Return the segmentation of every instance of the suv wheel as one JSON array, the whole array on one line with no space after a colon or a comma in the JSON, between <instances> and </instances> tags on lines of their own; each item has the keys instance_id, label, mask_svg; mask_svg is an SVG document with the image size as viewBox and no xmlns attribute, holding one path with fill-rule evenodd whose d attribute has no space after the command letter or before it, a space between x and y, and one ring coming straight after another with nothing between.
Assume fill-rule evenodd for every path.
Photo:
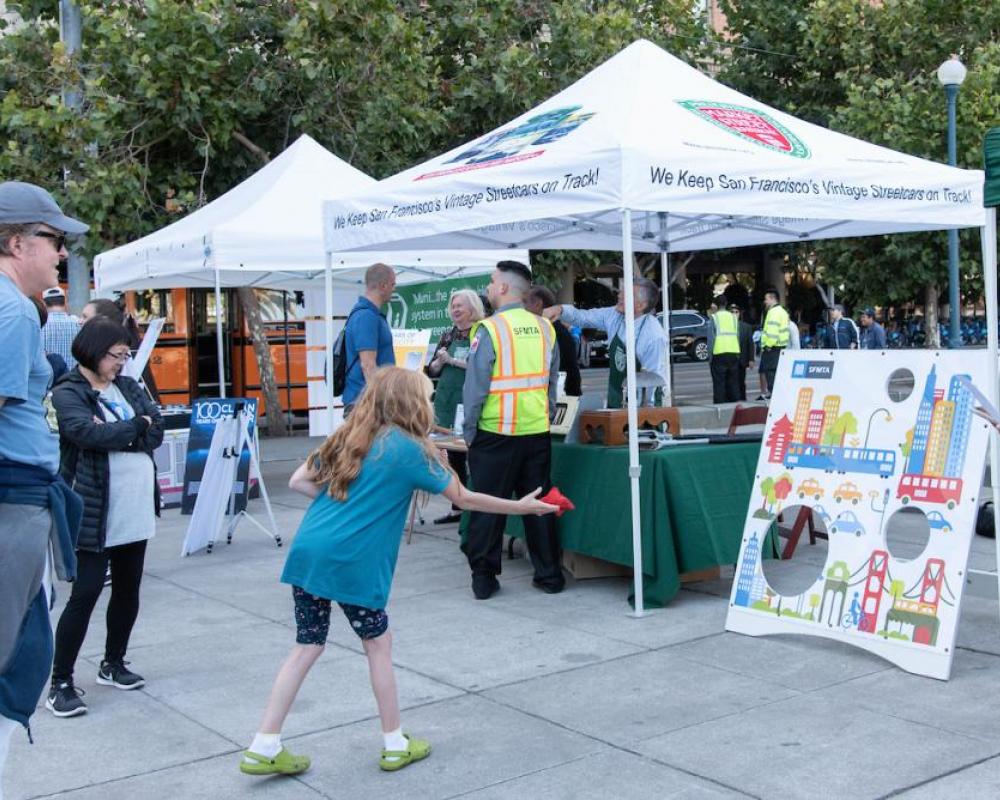
<instances>
[{"instance_id":1,"label":"suv wheel","mask_svg":"<svg viewBox=\"0 0 1000 800\"><path fill-rule=\"evenodd\" d=\"M688 352L691 359L698 362L705 362L708 360L709 356L707 340L703 339L698 339L691 347Z\"/></svg>"}]
</instances>

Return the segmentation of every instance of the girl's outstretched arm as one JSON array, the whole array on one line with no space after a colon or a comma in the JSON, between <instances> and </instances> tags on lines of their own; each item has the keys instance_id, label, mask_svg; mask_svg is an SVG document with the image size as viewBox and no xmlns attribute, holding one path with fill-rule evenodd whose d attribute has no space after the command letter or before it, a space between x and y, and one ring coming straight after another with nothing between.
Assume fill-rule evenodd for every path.
<instances>
[{"instance_id":1,"label":"girl's outstretched arm","mask_svg":"<svg viewBox=\"0 0 1000 800\"><path fill-rule=\"evenodd\" d=\"M552 513L558 510L557 506L548 504L536 499L541 491L541 487L517 500L504 499L476 492L469 491L462 486L457 477L452 477L451 481L442 494L455 505L464 510L501 514L526 515L530 514L541 515Z\"/></svg>"}]
</instances>

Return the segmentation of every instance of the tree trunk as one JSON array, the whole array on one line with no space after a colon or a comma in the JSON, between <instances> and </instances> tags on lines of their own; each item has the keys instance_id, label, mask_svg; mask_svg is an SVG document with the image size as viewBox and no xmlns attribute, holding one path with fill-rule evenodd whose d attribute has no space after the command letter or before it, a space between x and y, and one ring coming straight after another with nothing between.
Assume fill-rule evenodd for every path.
<instances>
[{"instance_id":1,"label":"tree trunk","mask_svg":"<svg viewBox=\"0 0 1000 800\"><path fill-rule=\"evenodd\" d=\"M574 288L576 276L576 264L572 262L566 266L561 276L559 289L556 294L558 303L572 304L574 301Z\"/></svg>"},{"instance_id":2,"label":"tree trunk","mask_svg":"<svg viewBox=\"0 0 1000 800\"><path fill-rule=\"evenodd\" d=\"M280 402L273 361L265 329L263 324L260 306L255 290L248 287L240 287L237 291L241 306L247 322L259 368L261 383L261 391L264 398L267 426L268 437L283 437L288 433Z\"/></svg>"},{"instance_id":3,"label":"tree trunk","mask_svg":"<svg viewBox=\"0 0 1000 800\"><path fill-rule=\"evenodd\" d=\"M939 291L937 286L925 286L924 321L927 347L936 349L941 347L939 331L939 312L938 297Z\"/></svg>"}]
</instances>

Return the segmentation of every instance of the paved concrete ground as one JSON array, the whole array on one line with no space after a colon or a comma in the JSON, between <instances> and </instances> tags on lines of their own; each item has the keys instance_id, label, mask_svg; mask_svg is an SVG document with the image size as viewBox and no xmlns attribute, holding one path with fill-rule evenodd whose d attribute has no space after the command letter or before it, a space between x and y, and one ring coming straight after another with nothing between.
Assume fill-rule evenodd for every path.
<instances>
[{"instance_id":1,"label":"paved concrete ground","mask_svg":"<svg viewBox=\"0 0 1000 800\"><path fill-rule=\"evenodd\" d=\"M405 728L434 742L431 759L393 775L378 771L379 730L360 646L343 621L334 625L328 650L305 685L284 732L292 748L312 755L315 767L299 778L252 779L237 772L237 759L256 727L275 670L294 639L290 592L277 582L285 554L247 524L239 527L233 545L184 559L178 557L187 519L167 511L149 550L142 609L128 658L148 682L144 691L122 692L94 684L103 642L103 616L96 612L77 672L91 713L59 721L42 708L32 721L36 745L15 734L5 787L10 798L213 798L633 798L909 798L1000 796L1000 626L996 596L966 596L952 680L946 683L908 675L872 656L832 642L789 637L753 639L723 632L730 581L688 585L670 607L638 621L627 616L625 579L570 582L566 592L553 597L532 589L526 560L505 561L501 593L486 603L473 600L454 528L426 525L402 551L390 608ZM265 472L281 528L291 538L306 502L283 487L309 439L265 443ZM788 570L814 569L821 553L800 550ZM978 540L974 561L992 567L991 542ZM424 513L428 521L445 510L436 500Z\"/></svg>"}]
</instances>

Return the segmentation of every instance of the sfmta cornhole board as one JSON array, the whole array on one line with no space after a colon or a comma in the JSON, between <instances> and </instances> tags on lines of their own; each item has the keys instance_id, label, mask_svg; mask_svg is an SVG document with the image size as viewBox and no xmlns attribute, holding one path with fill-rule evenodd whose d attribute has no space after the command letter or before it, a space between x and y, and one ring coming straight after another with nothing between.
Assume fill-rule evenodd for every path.
<instances>
[{"instance_id":1,"label":"sfmta cornhole board","mask_svg":"<svg viewBox=\"0 0 1000 800\"><path fill-rule=\"evenodd\" d=\"M989 425L975 413L975 399L957 376L964 376L981 389L987 388L987 360L983 351L786 351L780 360L730 600L726 630L752 635L797 633L841 640L879 655L907 671L941 679L949 677L989 437ZM762 546L781 508L807 504L826 524L829 540L827 560L813 583L801 595L783 596L768 585L762 566ZM886 534L892 515L904 508L922 511L930 533L921 554L906 560L892 556ZM912 373L912 390L899 391L908 377Z\"/></svg>"}]
</instances>

